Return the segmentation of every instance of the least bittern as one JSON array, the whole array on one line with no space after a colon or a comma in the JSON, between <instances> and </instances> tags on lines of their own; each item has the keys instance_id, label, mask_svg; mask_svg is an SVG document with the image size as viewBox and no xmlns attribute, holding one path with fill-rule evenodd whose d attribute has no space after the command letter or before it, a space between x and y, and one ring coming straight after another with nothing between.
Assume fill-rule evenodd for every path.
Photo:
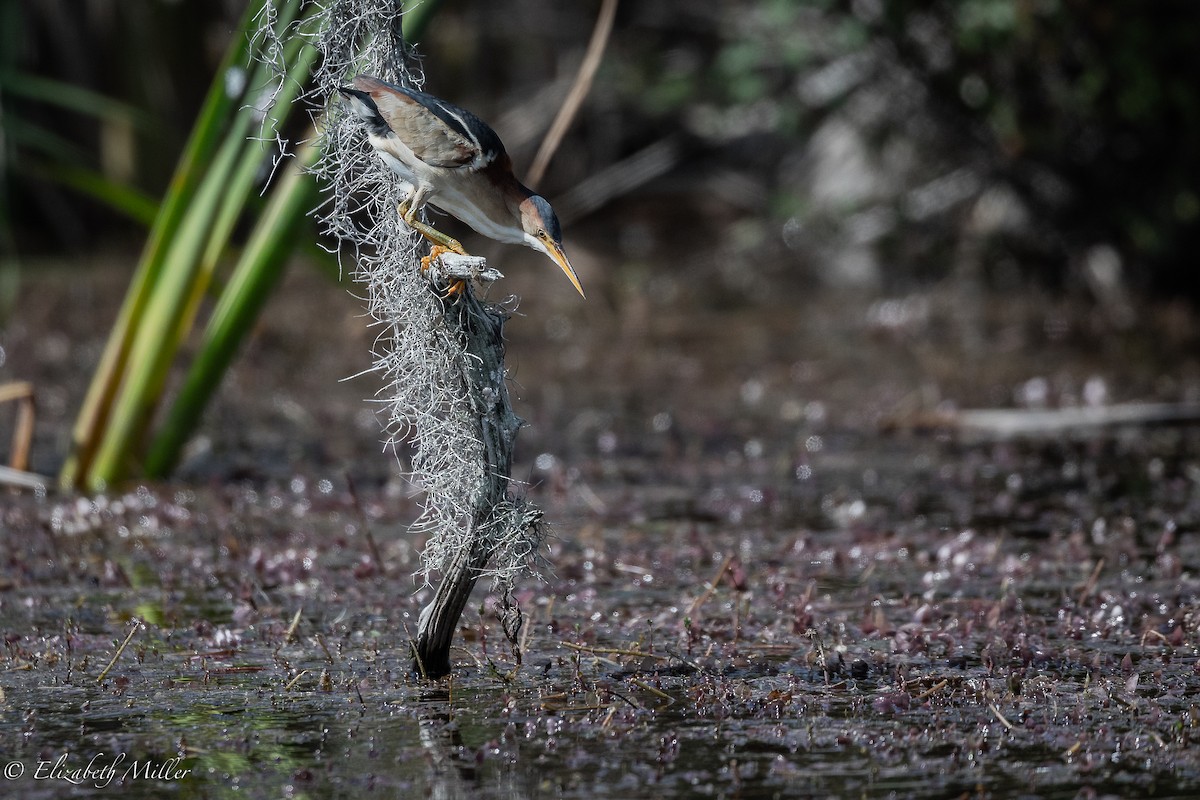
<instances>
[{"instance_id":1,"label":"least bittern","mask_svg":"<svg viewBox=\"0 0 1200 800\"><path fill-rule=\"evenodd\" d=\"M471 112L426 93L394 85L364 74L352 79L352 86L340 89L354 112L366 122L369 140L386 164L412 187L398 209L406 224L440 247L465 255L462 244L418 219L418 213L427 202L461 220L476 231L498 241L526 245L547 255L561 268L582 296L582 287L563 250L560 224L549 202L522 184L514 175L510 158L495 131Z\"/></svg>"}]
</instances>

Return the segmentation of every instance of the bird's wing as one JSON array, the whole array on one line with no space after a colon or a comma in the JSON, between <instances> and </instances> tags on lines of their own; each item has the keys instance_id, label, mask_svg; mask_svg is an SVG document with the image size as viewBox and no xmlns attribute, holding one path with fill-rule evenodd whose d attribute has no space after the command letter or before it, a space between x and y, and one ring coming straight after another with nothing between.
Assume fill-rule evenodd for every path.
<instances>
[{"instance_id":1,"label":"bird's wing","mask_svg":"<svg viewBox=\"0 0 1200 800\"><path fill-rule=\"evenodd\" d=\"M489 126L469 111L428 94L390 84L368 76L359 76L352 81L355 88L370 95L383 119L395 134L419 159L435 167L481 169L506 155L500 139Z\"/></svg>"}]
</instances>

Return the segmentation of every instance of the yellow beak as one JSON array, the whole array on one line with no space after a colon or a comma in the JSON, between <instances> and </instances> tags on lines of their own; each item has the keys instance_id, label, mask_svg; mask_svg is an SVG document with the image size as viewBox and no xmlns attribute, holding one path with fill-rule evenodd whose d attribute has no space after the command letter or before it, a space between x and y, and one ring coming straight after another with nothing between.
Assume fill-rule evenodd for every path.
<instances>
[{"instance_id":1,"label":"yellow beak","mask_svg":"<svg viewBox=\"0 0 1200 800\"><path fill-rule=\"evenodd\" d=\"M562 270L582 297L586 297L576 274L559 244L547 238L545 242L547 253Z\"/></svg>"}]
</instances>

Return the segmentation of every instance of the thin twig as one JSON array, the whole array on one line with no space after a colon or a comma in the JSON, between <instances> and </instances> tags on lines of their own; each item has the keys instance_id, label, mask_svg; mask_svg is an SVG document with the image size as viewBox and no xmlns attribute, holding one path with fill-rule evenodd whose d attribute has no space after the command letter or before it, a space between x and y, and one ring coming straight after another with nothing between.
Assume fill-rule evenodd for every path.
<instances>
[{"instance_id":1,"label":"thin twig","mask_svg":"<svg viewBox=\"0 0 1200 800\"><path fill-rule=\"evenodd\" d=\"M14 401L18 403L17 417L13 432L9 467L19 472L27 472L34 428L35 407L34 402L34 389L31 383L22 381L0 385L0 402Z\"/></svg>"},{"instance_id":2,"label":"thin twig","mask_svg":"<svg viewBox=\"0 0 1200 800\"><path fill-rule=\"evenodd\" d=\"M291 691L304 676L308 674L309 670L305 669L300 672L284 687L284 691Z\"/></svg>"},{"instance_id":3,"label":"thin twig","mask_svg":"<svg viewBox=\"0 0 1200 800\"><path fill-rule=\"evenodd\" d=\"M916 702L921 702L927 699L934 694L940 691L948 685L949 681L944 679L939 682L920 694L915 699Z\"/></svg>"},{"instance_id":4,"label":"thin twig","mask_svg":"<svg viewBox=\"0 0 1200 800\"><path fill-rule=\"evenodd\" d=\"M535 607L531 612L529 619L522 629L518 646L521 653L528 652L528 642L537 614L537 610ZM547 620L552 620L552 614L556 597L550 596L546 609Z\"/></svg>"},{"instance_id":5,"label":"thin twig","mask_svg":"<svg viewBox=\"0 0 1200 800\"><path fill-rule=\"evenodd\" d=\"M1015 726L1009 721L1006 718L996 706L994 702L988 701L988 707L1003 726L1010 731L1014 729Z\"/></svg>"},{"instance_id":6,"label":"thin twig","mask_svg":"<svg viewBox=\"0 0 1200 800\"><path fill-rule=\"evenodd\" d=\"M1167 636L1156 630L1151 629L1144 632L1140 641L1140 646L1144 648L1146 645L1148 639L1156 639L1160 643L1167 643L1168 639Z\"/></svg>"},{"instance_id":7,"label":"thin twig","mask_svg":"<svg viewBox=\"0 0 1200 800\"><path fill-rule=\"evenodd\" d=\"M53 483L53 479L34 473L15 469L0 464L0 485L31 489L37 491L45 490L46 487Z\"/></svg>"},{"instance_id":8,"label":"thin twig","mask_svg":"<svg viewBox=\"0 0 1200 800\"><path fill-rule=\"evenodd\" d=\"M1078 602L1080 606L1084 605L1095 589L1101 572L1105 564L1105 560L1102 558L1097 562L1093 571L1081 591Z\"/></svg>"},{"instance_id":9,"label":"thin twig","mask_svg":"<svg viewBox=\"0 0 1200 800\"><path fill-rule=\"evenodd\" d=\"M674 698L668 694L652 686L641 680L634 679L630 682L636 686L657 696L671 703L675 702Z\"/></svg>"},{"instance_id":10,"label":"thin twig","mask_svg":"<svg viewBox=\"0 0 1200 800\"><path fill-rule=\"evenodd\" d=\"M597 655L619 655L637 657L650 658L662 661L669 661L670 657L645 652L638 650L628 650L616 648L603 648L579 645L564 641L560 641L560 645L581 652Z\"/></svg>"},{"instance_id":11,"label":"thin twig","mask_svg":"<svg viewBox=\"0 0 1200 800\"><path fill-rule=\"evenodd\" d=\"M570 222L580 219L618 198L626 195L675 168L685 155L684 138L679 132L674 132L589 176L555 198L554 206L561 221Z\"/></svg>"},{"instance_id":12,"label":"thin twig","mask_svg":"<svg viewBox=\"0 0 1200 800\"><path fill-rule=\"evenodd\" d=\"M602 690L604 693L609 694L623 701L632 707L636 709L642 708L641 704L630 698L610 688Z\"/></svg>"},{"instance_id":13,"label":"thin twig","mask_svg":"<svg viewBox=\"0 0 1200 800\"><path fill-rule=\"evenodd\" d=\"M721 579L732 562L734 555L731 553L724 561L713 578L709 582L704 593L694 600L685 615L685 619L692 619L701 606L708 600L715 591Z\"/></svg>"},{"instance_id":14,"label":"thin twig","mask_svg":"<svg viewBox=\"0 0 1200 800\"><path fill-rule=\"evenodd\" d=\"M359 515L364 532L369 554L377 571L382 576L386 576L386 569L373 535L371 526L364 507L362 506L353 478L346 472L345 477L352 502Z\"/></svg>"},{"instance_id":15,"label":"thin twig","mask_svg":"<svg viewBox=\"0 0 1200 800\"><path fill-rule=\"evenodd\" d=\"M324 653L329 664L335 663L335 659L328 648L324 640L324 637L318 632L315 637L318 644Z\"/></svg>"},{"instance_id":16,"label":"thin twig","mask_svg":"<svg viewBox=\"0 0 1200 800\"><path fill-rule=\"evenodd\" d=\"M671 648L667 648L667 652L668 656L675 659L682 665L700 673L704 672L704 668L695 662L690 660Z\"/></svg>"},{"instance_id":17,"label":"thin twig","mask_svg":"<svg viewBox=\"0 0 1200 800\"><path fill-rule=\"evenodd\" d=\"M604 704L593 704L573 706L565 706L557 707L543 703L542 708L552 710L556 713L585 711L584 712L608 709L615 709L616 703L606 703Z\"/></svg>"},{"instance_id":18,"label":"thin twig","mask_svg":"<svg viewBox=\"0 0 1200 800\"><path fill-rule=\"evenodd\" d=\"M422 680L428 680L429 678L422 659L417 643L417 639L411 633L406 621L402 623L405 633L409 640L410 648L418 674Z\"/></svg>"},{"instance_id":19,"label":"thin twig","mask_svg":"<svg viewBox=\"0 0 1200 800\"><path fill-rule=\"evenodd\" d=\"M295 634L301 617L302 607L297 609L297 610L290 624L285 633L284 642L285 644L290 642L295 638Z\"/></svg>"},{"instance_id":20,"label":"thin twig","mask_svg":"<svg viewBox=\"0 0 1200 800\"><path fill-rule=\"evenodd\" d=\"M565 134L590 90L596 72L601 62L613 26L618 0L604 0L583 60L573 85L543 141L527 175L527 183L536 187L543 177L550 161L560 145Z\"/></svg>"},{"instance_id":21,"label":"thin twig","mask_svg":"<svg viewBox=\"0 0 1200 800\"><path fill-rule=\"evenodd\" d=\"M1193 423L1200 419L1200 403L1132 403L1093 407L1050 409L976 409L947 414L918 415L909 419L884 421L884 428L951 428L1004 438L1021 435L1056 435L1072 431L1099 427L1179 425Z\"/></svg>"},{"instance_id":22,"label":"thin twig","mask_svg":"<svg viewBox=\"0 0 1200 800\"><path fill-rule=\"evenodd\" d=\"M459 645L452 645L450 651L457 651L467 656L473 660L477 668L485 667L485 662L474 652L465 646ZM493 673L498 674L502 674L495 667L493 663L489 658L486 665L491 667Z\"/></svg>"},{"instance_id":23,"label":"thin twig","mask_svg":"<svg viewBox=\"0 0 1200 800\"><path fill-rule=\"evenodd\" d=\"M102 683L114 666L121 655L130 643L134 635L142 626L141 620L135 618L132 623L130 630L124 640L119 646L111 659L96 679L96 683Z\"/></svg>"}]
</instances>

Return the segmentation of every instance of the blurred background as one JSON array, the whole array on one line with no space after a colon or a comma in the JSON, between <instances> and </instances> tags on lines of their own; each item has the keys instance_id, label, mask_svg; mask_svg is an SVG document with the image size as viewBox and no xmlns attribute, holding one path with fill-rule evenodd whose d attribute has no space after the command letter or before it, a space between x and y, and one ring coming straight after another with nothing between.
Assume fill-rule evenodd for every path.
<instances>
[{"instance_id":1,"label":"blurred background","mask_svg":"<svg viewBox=\"0 0 1200 800\"><path fill-rule=\"evenodd\" d=\"M573 304L570 286L532 255L466 235L467 246L496 259L528 311L546 319L528 324L529 336L563 344L586 321L607 316L617 330L639 329L668 314L746 312L728 325L764 340L739 353L769 351L777 333L762 312L800 313L798 302L829 301L803 314L833 321L845 307L868 332L981 342L998 334L982 322L1016 298L1036 297L1051 305L1014 347L1033 348L1067 334L1044 321L1069 306L1093 322L1071 329L1080 340L1171 320L1173 344L1186 349L1195 339L1192 312L1200 293L1194 261L1200 222L1200 15L1192 3L1107 0L810 0L628 0L620 5L609 46L591 93L539 188L564 220L567 248L590 295L583 312ZM117 274L135 259L213 75L245 9L242 0L0 0L0 243L0 324L12 317L25 284L43 267L88 269L101 255ZM582 59L600 2L444 0L420 44L427 90L474 110L500 132L521 174L527 168ZM1017 369L983 399L1009 403L1030 372ZM568 375L596 365L594 357L563 348L561 369ZM304 261L333 265L315 246L315 224L297 249ZM1149 377L1139 386L1174 400L1187 393ZM739 377L735 396L762 394ZM554 408L554 397L534 397L537 408ZM789 375L809 374L788 355ZM962 367L951 360L938 368L947 376Z\"/></svg>"},{"instance_id":2,"label":"blurred background","mask_svg":"<svg viewBox=\"0 0 1200 800\"><path fill-rule=\"evenodd\" d=\"M596 214L616 215L614 244L629 262L661 244L690 248L689 258L656 277L702 285L723 302L745 299L763 285L808 291L820 285L888 290L954 279L1000 293L1033 286L1106 298L1121 291L1197 297L1193 260L1200 222L1200 61L1194 57L1200 18L1190 3L969 0L962 2L748 0L699 5L681 0L624 2L595 88L541 187L575 231ZM70 255L99 247L138 248L144 235L145 214L160 197L244 5L240 0L2 0L1 102L5 252ZM445 0L421 45L430 90L475 110L499 130L520 168L527 166L581 58L599 7L597 2ZM67 87L83 87L112 102L62 96Z\"/></svg>"}]
</instances>

